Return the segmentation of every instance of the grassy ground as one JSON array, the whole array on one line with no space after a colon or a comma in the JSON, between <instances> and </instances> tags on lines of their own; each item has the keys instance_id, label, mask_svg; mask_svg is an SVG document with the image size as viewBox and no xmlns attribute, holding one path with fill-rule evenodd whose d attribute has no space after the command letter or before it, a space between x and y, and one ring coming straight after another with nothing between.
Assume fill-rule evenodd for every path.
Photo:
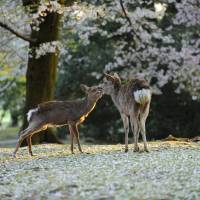
<instances>
[{"instance_id":1,"label":"grassy ground","mask_svg":"<svg viewBox=\"0 0 200 200\"><path fill-rule=\"evenodd\" d=\"M8 127L4 128L0 128L0 148L3 147L14 147L16 144L16 140L17 142L19 128L17 127Z\"/></svg>"},{"instance_id":2,"label":"grassy ground","mask_svg":"<svg viewBox=\"0 0 200 200\"><path fill-rule=\"evenodd\" d=\"M19 129L18 127L9 127L5 128L1 128L0 131L0 141L3 141L13 139L17 139L18 135Z\"/></svg>"},{"instance_id":3,"label":"grassy ground","mask_svg":"<svg viewBox=\"0 0 200 200\"><path fill-rule=\"evenodd\" d=\"M81 154L77 152L73 155L70 154L69 145L37 145L33 147L33 152L38 155L33 157L28 156L27 148L20 148L17 159L11 157L12 148L0 148L0 199L5 200L10 199L24 200L47 199L57 200L58 199L88 199L110 199L131 199L135 200L150 199L154 200L159 199L167 200L172 199L200 199L200 143L175 142L149 142L151 153L136 153L131 150L127 153L124 153L122 145L83 145L83 149L91 154Z\"/></svg>"}]
</instances>

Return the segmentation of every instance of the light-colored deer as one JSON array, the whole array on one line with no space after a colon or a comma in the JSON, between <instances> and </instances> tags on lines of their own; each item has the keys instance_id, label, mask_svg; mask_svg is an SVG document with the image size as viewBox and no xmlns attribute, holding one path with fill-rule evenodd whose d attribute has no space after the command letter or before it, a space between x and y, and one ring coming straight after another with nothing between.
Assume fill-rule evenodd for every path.
<instances>
[{"instance_id":1,"label":"light-colored deer","mask_svg":"<svg viewBox=\"0 0 200 200\"><path fill-rule=\"evenodd\" d=\"M123 122L125 134L125 152L129 151L128 150L128 144L129 122L130 117L131 127L134 137L134 151L139 151L138 141L140 130L141 132L144 144L144 150L148 152L147 144L146 139L146 131L145 124L149 111L152 93L149 84L143 79L135 79L128 81L124 84L121 83L121 79L115 72L114 75L104 74L105 78L103 84L100 84L100 87L102 87L104 93L111 96L112 100L119 111Z\"/></svg>"},{"instance_id":2,"label":"light-colored deer","mask_svg":"<svg viewBox=\"0 0 200 200\"><path fill-rule=\"evenodd\" d=\"M31 139L32 135L36 133L46 129L49 127L54 127L68 125L70 133L71 139L71 151L73 154L73 141L75 137L80 153L82 151L79 139L79 134L77 126L85 120L85 119L94 108L97 102L102 96L102 88L98 86L94 86L90 87L82 84L81 89L87 94L86 98L82 100L68 101L51 101L39 104L37 108L30 110L27 115L28 115L27 119L29 123L28 127L25 130L21 131L15 150L13 154L15 157L17 151L24 139L27 139L29 153L32 157L33 153L32 152L32 148Z\"/></svg>"}]
</instances>

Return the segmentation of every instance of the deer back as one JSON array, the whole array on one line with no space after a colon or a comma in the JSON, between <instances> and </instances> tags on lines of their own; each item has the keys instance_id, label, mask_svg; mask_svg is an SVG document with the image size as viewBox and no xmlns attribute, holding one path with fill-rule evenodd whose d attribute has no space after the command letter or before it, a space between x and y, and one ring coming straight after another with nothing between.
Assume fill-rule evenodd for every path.
<instances>
[{"instance_id":1,"label":"deer back","mask_svg":"<svg viewBox=\"0 0 200 200\"><path fill-rule=\"evenodd\" d=\"M31 116L29 116L30 120L33 121L37 121L37 123L52 125L58 126L68 124L68 122L80 123L84 121L84 120L94 107L96 105L89 105L87 99L82 99L84 100L66 101L51 101L39 104L37 108L33 110L31 110Z\"/></svg>"},{"instance_id":2,"label":"deer back","mask_svg":"<svg viewBox=\"0 0 200 200\"><path fill-rule=\"evenodd\" d=\"M31 121L35 121L40 122L43 124L59 125L63 125L68 123L68 121L78 120L76 119L79 118L79 114L81 114L78 112L80 105L80 103L75 101L50 101L48 102L42 103L38 105L37 109L34 109L34 110L31 117L30 118Z\"/></svg>"}]
</instances>

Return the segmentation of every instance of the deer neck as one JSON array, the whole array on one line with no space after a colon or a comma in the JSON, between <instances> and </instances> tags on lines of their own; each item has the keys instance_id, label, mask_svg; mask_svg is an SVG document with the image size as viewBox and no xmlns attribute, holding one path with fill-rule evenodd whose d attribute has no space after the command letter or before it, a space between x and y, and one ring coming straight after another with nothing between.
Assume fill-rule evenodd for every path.
<instances>
[{"instance_id":1,"label":"deer neck","mask_svg":"<svg viewBox=\"0 0 200 200\"><path fill-rule=\"evenodd\" d=\"M119 108L120 104L119 99L119 89L115 91L111 94L110 95L112 100L117 108Z\"/></svg>"},{"instance_id":2,"label":"deer neck","mask_svg":"<svg viewBox=\"0 0 200 200\"><path fill-rule=\"evenodd\" d=\"M83 108L81 114L82 115L83 115L87 116L94 108L96 104L97 100L93 100L88 98L86 98L83 103Z\"/></svg>"}]
</instances>

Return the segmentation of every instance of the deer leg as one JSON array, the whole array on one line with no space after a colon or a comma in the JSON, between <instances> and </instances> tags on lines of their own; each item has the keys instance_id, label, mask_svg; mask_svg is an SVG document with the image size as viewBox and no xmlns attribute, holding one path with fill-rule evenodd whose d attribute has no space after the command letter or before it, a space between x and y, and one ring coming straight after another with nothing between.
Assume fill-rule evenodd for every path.
<instances>
[{"instance_id":1,"label":"deer leg","mask_svg":"<svg viewBox=\"0 0 200 200\"><path fill-rule=\"evenodd\" d=\"M82 149L81 148L79 137L79 133L78 130L77 125L72 125L71 127L77 142L79 151L82 153L83 153Z\"/></svg>"},{"instance_id":2,"label":"deer leg","mask_svg":"<svg viewBox=\"0 0 200 200\"><path fill-rule=\"evenodd\" d=\"M123 123L125 134L125 152L128 152L128 141L129 127L129 119L125 114L121 114L121 116Z\"/></svg>"},{"instance_id":3,"label":"deer leg","mask_svg":"<svg viewBox=\"0 0 200 200\"><path fill-rule=\"evenodd\" d=\"M71 148L70 146L71 150L71 153L74 154L74 150L73 152L74 146L73 147L74 140L74 136L73 131L70 125L69 124L69 128L71 140Z\"/></svg>"},{"instance_id":4,"label":"deer leg","mask_svg":"<svg viewBox=\"0 0 200 200\"><path fill-rule=\"evenodd\" d=\"M32 149L32 143L31 139L32 135L28 136L27 136L26 140L28 145L29 154L32 156L33 156Z\"/></svg>"},{"instance_id":5,"label":"deer leg","mask_svg":"<svg viewBox=\"0 0 200 200\"><path fill-rule=\"evenodd\" d=\"M139 125L138 114L137 116L132 114L130 117L131 127L133 133L134 141L134 151L137 152L139 151L138 140L140 128L139 129Z\"/></svg>"},{"instance_id":6,"label":"deer leg","mask_svg":"<svg viewBox=\"0 0 200 200\"><path fill-rule=\"evenodd\" d=\"M14 158L15 157L18 150L21 144L25 138L26 133L29 132L29 126L28 128L22 131L21 131L18 141L16 145L15 151L13 153Z\"/></svg>"},{"instance_id":7,"label":"deer leg","mask_svg":"<svg viewBox=\"0 0 200 200\"><path fill-rule=\"evenodd\" d=\"M141 121L141 132L144 144L144 151L149 152L148 148L147 147L146 134L145 122L143 121Z\"/></svg>"},{"instance_id":8,"label":"deer leg","mask_svg":"<svg viewBox=\"0 0 200 200\"><path fill-rule=\"evenodd\" d=\"M13 151L13 156L15 157L18 150L21 145L21 144L25 138L30 136L35 133L41 131L39 130L43 130L45 129L40 126L35 126L33 127L28 127L26 130L22 131L22 133L19 138L14 152Z\"/></svg>"},{"instance_id":9,"label":"deer leg","mask_svg":"<svg viewBox=\"0 0 200 200\"><path fill-rule=\"evenodd\" d=\"M141 130L139 124L138 126L137 139L136 137L137 141L136 141L138 144L140 133Z\"/></svg>"},{"instance_id":10,"label":"deer leg","mask_svg":"<svg viewBox=\"0 0 200 200\"><path fill-rule=\"evenodd\" d=\"M140 124L142 137L144 144L144 151L149 152L147 145L146 136L146 128L145 126L146 120L148 116L149 112L149 104L146 105L143 111L143 112L140 113Z\"/></svg>"}]
</instances>

